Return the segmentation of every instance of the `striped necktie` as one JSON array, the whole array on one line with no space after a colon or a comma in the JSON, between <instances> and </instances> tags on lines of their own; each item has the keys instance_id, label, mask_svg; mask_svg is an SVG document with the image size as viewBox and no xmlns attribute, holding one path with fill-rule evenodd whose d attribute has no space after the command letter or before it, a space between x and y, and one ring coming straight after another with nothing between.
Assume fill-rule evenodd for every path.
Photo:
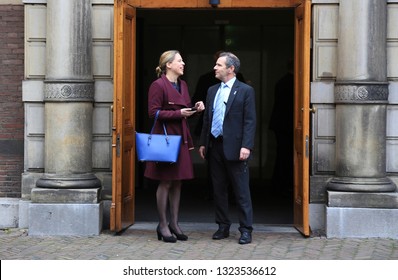
<instances>
[{"instance_id":1,"label":"striped necktie","mask_svg":"<svg viewBox=\"0 0 398 280\"><path fill-rule=\"evenodd\" d=\"M211 134L216 138L221 135L222 135L223 123L224 116L226 107L226 103L224 103L225 95L227 89L228 91L228 85L224 84L220 87L220 89L216 97L216 103L214 109L213 116Z\"/></svg>"}]
</instances>

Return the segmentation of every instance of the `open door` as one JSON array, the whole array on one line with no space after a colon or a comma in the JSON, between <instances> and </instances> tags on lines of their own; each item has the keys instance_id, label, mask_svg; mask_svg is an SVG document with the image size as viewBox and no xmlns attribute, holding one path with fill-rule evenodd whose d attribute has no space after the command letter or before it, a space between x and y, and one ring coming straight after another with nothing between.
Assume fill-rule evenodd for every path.
<instances>
[{"instance_id":1,"label":"open door","mask_svg":"<svg viewBox=\"0 0 398 280\"><path fill-rule=\"evenodd\" d=\"M118 232L128 227L134 223L135 175L135 102L135 48L136 10L123 0L115 0L114 7L114 90L112 134L112 202L110 210L110 230Z\"/></svg>"},{"instance_id":2,"label":"open door","mask_svg":"<svg viewBox=\"0 0 398 280\"><path fill-rule=\"evenodd\" d=\"M310 31L311 9L311 1L305 0L295 8L295 62L294 75L295 82L294 105L294 226L305 236L310 236L309 217L309 164L310 148L309 125L309 116L310 112L309 103L310 79Z\"/></svg>"},{"instance_id":3,"label":"open door","mask_svg":"<svg viewBox=\"0 0 398 280\"><path fill-rule=\"evenodd\" d=\"M151 9L174 8L201 9L205 8L213 9L207 0L154 0L150 1L140 0L115 0L114 7L114 85L113 128L112 199L110 225L111 231L121 231L134 223L135 175L135 141L134 137L135 123L135 69L136 11L134 7ZM295 8L295 75L294 150L294 226L305 236L310 236L309 217L309 158L310 152L309 121L310 59L310 36L311 0L239 0L235 1L222 1L218 8L250 9L261 8Z\"/></svg>"}]
</instances>

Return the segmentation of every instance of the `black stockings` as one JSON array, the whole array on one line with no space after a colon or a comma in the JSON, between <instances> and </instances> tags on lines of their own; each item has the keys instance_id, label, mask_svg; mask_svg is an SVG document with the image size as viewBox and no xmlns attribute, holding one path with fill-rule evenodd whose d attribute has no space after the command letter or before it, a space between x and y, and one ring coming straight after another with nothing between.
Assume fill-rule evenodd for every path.
<instances>
[{"instance_id":1,"label":"black stockings","mask_svg":"<svg viewBox=\"0 0 398 280\"><path fill-rule=\"evenodd\" d=\"M182 233L178 225L179 208L181 192L181 181L161 181L158 186L156 194L157 204L159 219L159 226L161 233L165 236L171 236L171 233L168 227L167 216L167 207L169 202L170 208L170 226L178 233Z\"/></svg>"}]
</instances>

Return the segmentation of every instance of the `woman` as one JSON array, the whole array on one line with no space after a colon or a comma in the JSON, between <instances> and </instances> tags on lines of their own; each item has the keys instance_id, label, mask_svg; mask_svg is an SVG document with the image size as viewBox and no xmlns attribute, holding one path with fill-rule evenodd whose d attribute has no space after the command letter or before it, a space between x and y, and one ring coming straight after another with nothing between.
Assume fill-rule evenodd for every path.
<instances>
[{"instance_id":1,"label":"woman","mask_svg":"<svg viewBox=\"0 0 398 280\"><path fill-rule=\"evenodd\" d=\"M183 233L178 224L179 209L181 189L181 180L193 179L193 168L190 151L193 150L193 143L189 129L187 118L198 112L202 112L205 108L202 101L196 102L193 110L186 82L178 78L184 74L184 62L179 52L175 50L170 50L165 52L160 56L159 65L156 69L158 77L150 86L148 94L148 112L150 118L154 118L158 110L159 112L158 122L155 124L154 133L163 133L162 123L165 123L168 134L181 135L182 139L178 161L174 164L164 163L147 162L144 176L150 179L159 181L156 195L159 218L159 224L157 228L157 232L158 240L163 240L165 242L176 242L177 239L184 241L189 238ZM168 202L170 207L170 223L167 222L167 210Z\"/></svg>"}]
</instances>

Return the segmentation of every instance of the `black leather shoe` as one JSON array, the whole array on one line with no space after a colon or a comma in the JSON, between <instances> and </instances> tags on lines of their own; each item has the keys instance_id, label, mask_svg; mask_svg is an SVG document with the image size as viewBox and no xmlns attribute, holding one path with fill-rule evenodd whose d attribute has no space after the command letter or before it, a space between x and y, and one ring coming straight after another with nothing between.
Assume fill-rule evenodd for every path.
<instances>
[{"instance_id":1,"label":"black leather shoe","mask_svg":"<svg viewBox=\"0 0 398 280\"><path fill-rule=\"evenodd\" d=\"M213 234L212 239L218 240L223 239L229 237L229 227L219 227L219 229Z\"/></svg>"},{"instance_id":2,"label":"black leather shoe","mask_svg":"<svg viewBox=\"0 0 398 280\"><path fill-rule=\"evenodd\" d=\"M241 233L241 236L239 240L239 244L247 244L252 242L252 234L250 232L246 232L246 231Z\"/></svg>"},{"instance_id":3,"label":"black leather shoe","mask_svg":"<svg viewBox=\"0 0 398 280\"><path fill-rule=\"evenodd\" d=\"M188 236L183 233L177 233L176 229L175 231L169 224L169 229L173 235L174 234L176 236L177 240L183 241L187 241L188 240Z\"/></svg>"},{"instance_id":4,"label":"black leather shoe","mask_svg":"<svg viewBox=\"0 0 398 280\"><path fill-rule=\"evenodd\" d=\"M177 240L173 235L169 236L165 236L161 233L160 228L161 227L157 226L157 230L156 228L158 240L162 240L162 238L164 242L173 243L175 243Z\"/></svg>"}]
</instances>

